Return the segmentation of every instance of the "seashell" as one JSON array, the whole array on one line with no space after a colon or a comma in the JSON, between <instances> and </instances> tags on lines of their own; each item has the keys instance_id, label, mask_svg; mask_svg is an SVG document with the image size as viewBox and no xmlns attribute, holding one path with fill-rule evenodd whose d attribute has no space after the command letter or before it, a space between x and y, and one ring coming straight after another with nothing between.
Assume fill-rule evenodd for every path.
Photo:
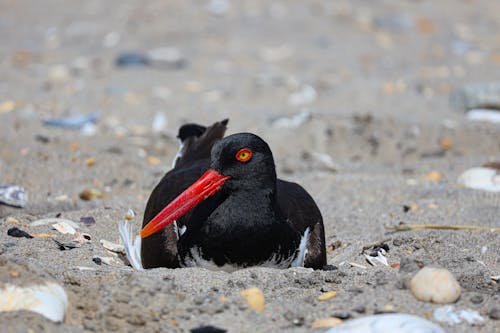
<instances>
[{"instance_id":1,"label":"seashell","mask_svg":"<svg viewBox=\"0 0 500 333\"><path fill-rule=\"evenodd\" d=\"M123 220L118 222L118 226L121 240L124 245L125 252L130 265L134 268L138 270L143 270L142 262L141 257L141 238L138 234L134 239L132 225L129 221Z\"/></svg>"},{"instance_id":2,"label":"seashell","mask_svg":"<svg viewBox=\"0 0 500 333\"><path fill-rule=\"evenodd\" d=\"M388 332L409 333L446 333L443 329L437 325L427 320L413 315L403 314L382 314L378 315L374 315L351 320L330 329L324 333L384 333Z\"/></svg>"},{"instance_id":3,"label":"seashell","mask_svg":"<svg viewBox=\"0 0 500 333\"><path fill-rule=\"evenodd\" d=\"M132 209L128 209L127 214L126 212L125 218L126 220L130 220L134 218L136 215L134 211Z\"/></svg>"},{"instance_id":4,"label":"seashell","mask_svg":"<svg viewBox=\"0 0 500 333\"><path fill-rule=\"evenodd\" d=\"M52 225L52 228L63 234L67 234L74 235L76 232L75 228L74 228L65 222L59 222L57 223Z\"/></svg>"},{"instance_id":5,"label":"seashell","mask_svg":"<svg viewBox=\"0 0 500 333\"><path fill-rule=\"evenodd\" d=\"M311 324L311 328L313 329L318 328L325 328L337 326L343 323L343 320L340 319L335 317L329 317L331 318L327 318L316 320Z\"/></svg>"},{"instance_id":6,"label":"seashell","mask_svg":"<svg viewBox=\"0 0 500 333\"><path fill-rule=\"evenodd\" d=\"M0 312L26 310L38 313L51 320L57 322L63 322L68 304L67 296L64 289L60 285L50 282L43 285L38 285L23 287L7 284L0 289Z\"/></svg>"},{"instance_id":7,"label":"seashell","mask_svg":"<svg viewBox=\"0 0 500 333\"><path fill-rule=\"evenodd\" d=\"M70 226L75 229L76 229L80 228L78 224L68 219L60 218L43 218L45 219L40 219L32 222L28 225L31 227L35 227L54 223L64 223Z\"/></svg>"},{"instance_id":8,"label":"seashell","mask_svg":"<svg viewBox=\"0 0 500 333\"><path fill-rule=\"evenodd\" d=\"M72 241L81 245L85 244L90 242L92 238L89 234L76 232L75 235L75 236Z\"/></svg>"},{"instance_id":9,"label":"seashell","mask_svg":"<svg viewBox=\"0 0 500 333\"><path fill-rule=\"evenodd\" d=\"M466 118L471 121L476 121L487 122L495 124L500 124L500 111L496 110L484 109L473 109L469 111L468 111L466 115Z\"/></svg>"},{"instance_id":10,"label":"seashell","mask_svg":"<svg viewBox=\"0 0 500 333\"><path fill-rule=\"evenodd\" d=\"M475 167L467 170L458 177L458 183L468 188L476 189L494 192L500 192L500 175L496 169L487 167Z\"/></svg>"},{"instance_id":11,"label":"seashell","mask_svg":"<svg viewBox=\"0 0 500 333\"><path fill-rule=\"evenodd\" d=\"M433 313L434 318L438 321L447 323L448 324L459 324L463 321L465 321L469 324L473 325L476 324L480 324L484 322L484 319L480 316L478 312L474 310L464 310L456 311L454 307L450 305L435 309Z\"/></svg>"},{"instance_id":12,"label":"seashell","mask_svg":"<svg viewBox=\"0 0 500 333\"><path fill-rule=\"evenodd\" d=\"M265 306L265 298L263 293L259 288L253 287L248 289L247 289L240 292L240 294L246 301L250 308L254 310L259 312L264 310Z\"/></svg>"},{"instance_id":13,"label":"seashell","mask_svg":"<svg viewBox=\"0 0 500 333\"><path fill-rule=\"evenodd\" d=\"M12 206L21 208L26 206L28 199L28 195L24 188L20 186L12 185L14 186L0 186L0 203L4 203L4 204Z\"/></svg>"},{"instance_id":14,"label":"seashell","mask_svg":"<svg viewBox=\"0 0 500 333\"><path fill-rule=\"evenodd\" d=\"M92 113L88 114L78 114L70 116L64 118L60 118L44 119L43 121L44 125L64 128L71 129L80 129L89 123L94 124L96 123L99 117L99 113Z\"/></svg>"},{"instance_id":15,"label":"seashell","mask_svg":"<svg viewBox=\"0 0 500 333\"><path fill-rule=\"evenodd\" d=\"M309 111L305 111L297 113L291 116L279 116L274 118L270 120L271 126L275 128L297 128L304 124L312 119L312 115Z\"/></svg>"},{"instance_id":16,"label":"seashell","mask_svg":"<svg viewBox=\"0 0 500 333\"><path fill-rule=\"evenodd\" d=\"M76 243L64 243L59 241L55 239L52 240L58 245L59 250L63 251L66 250L70 250L72 249L81 247L81 245Z\"/></svg>"},{"instance_id":17,"label":"seashell","mask_svg":"<svg viewBox=\"0 0 500 333\"><path fill-rule=\"evenodd\" d=\"M460 286L454 277L448 270L439 268L424 267L414 276L410 282L410 288L415 297L421 301L437 303L452 303L458 300L462 291Z\"/></svg>"},{"instance_id":18,"label":"seashell","mask_svg":"<svg viewBox=\"0 0 500 333\"><path fill-rule=\"evenodd\" d=\"M330 292L326 292L318 296L317 299L320 301L325 301L336 297L337 293L336 291L328 291Z\"/></svg>"},{"instance_id":19,"label":"seashell","mask_svg":"<svg viewBox=\"0 0 500 333\"><path fill-rule=\"evenodd\" d=\"M126 254L124 246L119 244L114 243L107 240L101 239L100 242L103 247L112 252Z\"/></svg>"}]
</instances>

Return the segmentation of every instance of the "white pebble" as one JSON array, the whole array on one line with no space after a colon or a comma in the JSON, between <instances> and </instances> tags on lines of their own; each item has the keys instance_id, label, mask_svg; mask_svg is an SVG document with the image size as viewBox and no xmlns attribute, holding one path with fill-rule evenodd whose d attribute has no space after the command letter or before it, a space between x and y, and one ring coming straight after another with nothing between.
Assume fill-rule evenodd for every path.
<instances>
[{"instance_id":1,"label":"white pebble","mask_svg":"<svg viewBox=\"0 0 500 333\"><path fill-rule=\"evenodd\" d=\"M413 277L410 283L410 289L416 298L422 301L442 304L455 302L460 296L461 292L461 288L460 286L452 274L447 270L438 268L424 267Z\"/></svg>"},{"instance_id":2,"label":"white pebble","mask_svg":"<svg viewBox=\"0 0 500 333\"><path fill-rule=\"evenodd\" d=\"M483 167L475 167L467 170L458 177L458 183L468 188L483 190L493 192L500 192L500 176L495 169Z\"/></svg>"}]
</instances>

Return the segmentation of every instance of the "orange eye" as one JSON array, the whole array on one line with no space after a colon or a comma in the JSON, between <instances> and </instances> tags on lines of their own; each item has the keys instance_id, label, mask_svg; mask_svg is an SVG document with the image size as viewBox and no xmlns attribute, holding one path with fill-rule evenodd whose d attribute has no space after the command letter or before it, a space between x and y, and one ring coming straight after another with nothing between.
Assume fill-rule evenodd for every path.
<instances>
[{"instance_id":1,"label":"orange eye","mask_svg":"<svg viewBox=\"0 0 500 333\"><path fill-rule=\"evenodd\" d=\"M247 162L251 159L252 155L252 151L251 150L247 148L243 148L238 151L235 156L238 161L243 162Z\"/></svg>"}]
</instances>

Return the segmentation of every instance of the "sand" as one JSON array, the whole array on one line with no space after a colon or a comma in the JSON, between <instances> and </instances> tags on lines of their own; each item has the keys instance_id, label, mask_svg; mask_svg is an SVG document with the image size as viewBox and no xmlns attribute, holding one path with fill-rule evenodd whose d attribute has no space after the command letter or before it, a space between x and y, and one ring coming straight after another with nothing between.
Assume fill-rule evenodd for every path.
<instances>
[{"instance_id":1,"label":"sand","mask_svg":"<svg viewBox=\"0 0 500 333\"><path fill-rule=\"evenodd\" d=\"M432 230L391 232L383 226L403 223L500 227L500 194L461 188L456 179L465 170L500 158L500 126L466 120L464 112L450 107L450 93L466 84L496 81L500 75L500 4L493 1L435 1L234 2L223 12L211 13L205 1L165 2L119 1L91 2L69 1L3 1L0 5L0 106L0 185L18 184L29 192L29 203L24 209L0 205L0 281L24 284L54 279L64 287L70 300L65 322L59 325L30 312L0 313L2 331L95 332L112 331L175 332L211 325L233 332L308 332L314 320L335 316L355 318L382 312L403 312L433 320L432 312L441 306L416 300L407 287L409 278L423 266L437 266L449 269L464 289L454 308L477 310L485 320L481 325L437 323L450 332L492 332L498 328L499 288L491 277L499 274L500 237L497 232ZM176 129L185 122L209 123L230 117L228 133L251 131L263 137L273 150L279 177L301 183L314 197L324 216L328 253L329 270L248 268L231 274L200 269L160 269L138 272L100 245L101 238L119 243L117 224L130 208L136 212L135 231L139 230L146 201L153 187L169 168L177 150ZM92 236L91 242L73 250L60 251L50 238L17 239L6 234L13 225L35 234L49 234L61 241L71 241L73 236L60 234L49 226L29 227L30 221L57 216L78 222L81 217L94 216L96 224L79 228ZM175 48L181 54L173 61L132 68L115 67L116 56L127 51L143 53L159 47ZM42 125L43 119L96 112L100 113L94 134ZM364 246L383 241L390 247L386 255L389 266L371 266L362 254ZM239 292L250 287L260 287L266 298L266 309L259 313L249 308ZM78 197L85 188L102 191L103 198L85 201ZM151 130L155 114L163 113L169 121L158 133ZM279 127L279 118L302 114L295 127ZM96 265L93 256L114 257L110 265ZM336 291L338 296L322 302L316 298L326 291ZM425 176L434 171L438 173L434 180Z\"/></svg>"}]
</instances>

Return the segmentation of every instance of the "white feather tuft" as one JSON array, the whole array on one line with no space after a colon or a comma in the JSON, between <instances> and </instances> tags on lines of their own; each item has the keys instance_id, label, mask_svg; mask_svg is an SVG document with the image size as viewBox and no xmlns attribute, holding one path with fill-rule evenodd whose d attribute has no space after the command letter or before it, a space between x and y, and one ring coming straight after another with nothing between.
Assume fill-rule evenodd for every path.
<instances>
[{"instance_id":1,"label":"white feather tuft","mask_svg":"<svg viewBox=\"0 0 500 333\"><path fill-rule=\"evenodd\" d=\"M124 246L127 258L134 269L139 270L144 270L142 263L141 256L141 237L138 235L134 237L132 225L129 221L125 220L118 221L118 226L121 240Z\"/></svg>"}]
</instances>

